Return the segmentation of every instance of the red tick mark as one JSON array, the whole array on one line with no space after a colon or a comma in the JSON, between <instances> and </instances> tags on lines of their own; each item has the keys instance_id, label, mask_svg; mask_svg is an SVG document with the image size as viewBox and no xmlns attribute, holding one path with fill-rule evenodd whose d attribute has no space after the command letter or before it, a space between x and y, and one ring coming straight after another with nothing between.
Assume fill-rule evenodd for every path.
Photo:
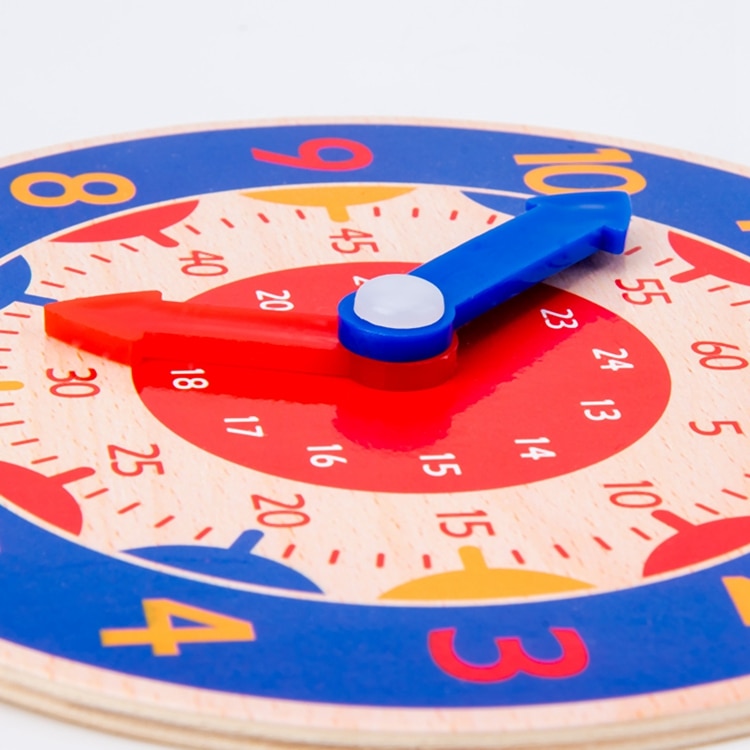
<instances>
[{"instance_id":1,"label":"red tick mark","mask_svg":"<svg viewBox=\"0 0 750 750\"><path fill-rule=\"evenodd\" d=\"M728 489L722 489L721 491L724 493L736 498L743 500L749 500L748 496L738 493Z\"/></svg>"},{"instance_id":2,"label":"red tick mark","mask_svg":"<svg viewBox=\"0 0 750 750\"><path fill-rule=\"evenodd\" d=\"M106 493L109 492L109 488L102 488L100 489L95 491L88 494L84 495L84 499L90 499Z\"/></svg>"},{"instance_id":3,"label":"red tick mark","mask_svg":"<svg viewBox=\"0 0 750 750\"><path fill-rule=\"evenodd\" d=\"M651 540L651 537L641 530L635 527L631 527L631 531L640 537L646 540Z\"/></svg>"}]
</instances>

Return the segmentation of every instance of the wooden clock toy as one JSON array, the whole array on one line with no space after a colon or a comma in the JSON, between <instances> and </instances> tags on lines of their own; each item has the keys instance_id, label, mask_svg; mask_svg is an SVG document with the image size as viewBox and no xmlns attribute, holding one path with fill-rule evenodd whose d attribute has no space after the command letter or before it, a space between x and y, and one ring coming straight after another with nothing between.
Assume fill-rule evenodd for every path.
<instances>
[{"instance_id":1,"label":"wooden clock toy","mask_svg":"<svg viewBox=\"0 0 750 750\"><path fill-rule=\"evenodd\" d=\"M362 121L246 124L159 133L23 157L0 166L0 696L6 700L110 731L193 748L644 748L683 747L750 732L750 172L679 156L557 133L461 124Z\"/></svg>"}]
</instances>

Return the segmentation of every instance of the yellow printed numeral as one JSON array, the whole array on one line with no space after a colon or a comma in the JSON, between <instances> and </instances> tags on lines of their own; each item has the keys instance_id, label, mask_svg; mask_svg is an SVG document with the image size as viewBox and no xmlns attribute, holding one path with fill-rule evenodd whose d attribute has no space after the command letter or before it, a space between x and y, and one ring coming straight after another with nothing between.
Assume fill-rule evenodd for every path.
<instances>
[{"instance_id":1,"label":"yellow printed numeral","mask_svg":"<svg viewBox=\"0 0 750 750\"><path fill-rule=\"evenodd\" d=\"M750 220L740 220L736 222L741 231L746 232L750 232Z\"/></svg>"},{"instance_id":2,"label":"yellow printed numeral","mask_svg":"<svg viewBox=\"0 0 750 750\"><path fill-rule=\"evenodd\" d=\"M524 183L535 192L548 195L580 191L580 187L568 187L548 182L549 178L557 178L573 175L604 175L617 179L620 183L607 188L599 188L599 190L622 190L632 194L642 191L647 185L646 178L634 169L615 165L632 161L630 155L620 149L606 148L597 148L594 153L524 154L513 155L515 162L520 166L536 166L524 175Z\"/></svg>"},{"instance_id":3,"label":"yellow printed numeral","mask_svg":"<svg viewBox=\"0 0 750 750\"><path fill-rule=\"evenodd\" d=\"M123 203L132 199L136 193L136 188L133 182L124 176L112 173L100 172L86 173L74 176L56 172L35 172L22 175L14 179L10 186L10 191L17 200L28 205L49 208L69 206L77 202L99 205L107 205ZM40 195L32 190L34 185L48 183L59 185L62 189L62 194L50 196ZM94 182L113 186L114 191L106 194L91 193L86 187Z\"/></svg>"},{"instance_id":4,"label":"yellow printed numeral","mask_svg":"<svg viewBox=\"0 0 750 750\"><path fill-rule=\"evenodd\" d=\"M750 628L750 579L742 576L728 576L721 579L744 625Z\"/></svg>"},{"instance_id":5,"label":"yellow printed numeral","mask_svg":"<svg viewBox=\"0 0 750 750\"><path fill-rule=\"evenodd\" d=\"M251 622L243 620L167 599L144 599L143 608L147 626L143 628L105 629L100 631L102 645L108 647L150 645L155 656L175 656L180 654L179 644L242 641L255 641L255 632ZM199 627L185 626L176 627L172 621L173 616L199 625Z\"/></svg>"}]
</instances>

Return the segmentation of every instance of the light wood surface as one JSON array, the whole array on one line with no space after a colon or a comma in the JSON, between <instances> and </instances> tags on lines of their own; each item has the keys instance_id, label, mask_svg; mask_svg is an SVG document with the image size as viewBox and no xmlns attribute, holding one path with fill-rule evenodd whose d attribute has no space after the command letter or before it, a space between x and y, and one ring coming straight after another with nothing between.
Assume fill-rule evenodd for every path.
<instances>
[{"instance_id":1,"label":"light wood surface","mask_svg":"<svg viewBox=\"0 0 750 750\"><path fill-rule=\"evenodd\" d=\"M137 7L128 15L74 2L60 19L55 4L40 2L38 9L5 11L7 70L21 57L27 61L23 70L3 83L3 95L14 115L6 125L0 148L5 155L66 141L172 124L292 115L339 116L354 114L439 116L459 120L531 122L546 126L613 135L612 142L645 141L707 154L728 162L750 162L744 125L748 116L747 103L735 94L743 84L739 72L748 65L744 34L748 13L742 4L696 5L680 17L636 3L607 18L608 34L601 34L598 4L569 2L566 12L549 5L538 15L516 4L475 3L468 11L448 3L436 14L433 5L415 3L404 8L362 5L358 16L334 3L318 3L319 11L327 20L329 43L322 46L301 30L316 23L301 3L280 4L277 9L254 3L244 8L232 3L208 21L202 6L165 3L155 10ZM198 747L233 748L233 732L222 747L211 729L178 730L168 719L144 717L138 729L115 708L104 706L93 714L70 705L71 693L65 691L42 705L43 711L68 720L102 727L112 732ZM684 747L745 733L741 710L706 716L697 712L678 726L645 720L627 740L608 737L611 747ZM143 743L72 730L32 716L10 725L27 748L45 747L51 736L70 747L135 748ZM15 679L3 691L11 704L38 707L40 684L20 688ZM582 747L605 739L594 731L560 739L561 746ZM613 38L629 50L633 39L646 37L637 54L611 56ZM524 74L505 75L500 94L490 97L499 70L524 70ZM88 58L107 57L112 47L122 50L104 66L90 65ZM139 39L141 54L133 56L124 50ZM299 739L325 742L301 728ZM92 76L100 76L99 96L93 96ZM122 28L121 39L106 38L114 27ZM268 66L288 46L284 63ZM498 744L496 734L476 743ZM250 96L236 96L249 82ZM500 45L491 29L504 31ZM195 55L197 48L209 49L213 54ZM373 744L362 734L355 743ZM549 746L549 737L541 737L540 746ZM37 54L28 58L29 44ZM343 586L341 597L352 596Z\"/></svg>"}]
</instances>

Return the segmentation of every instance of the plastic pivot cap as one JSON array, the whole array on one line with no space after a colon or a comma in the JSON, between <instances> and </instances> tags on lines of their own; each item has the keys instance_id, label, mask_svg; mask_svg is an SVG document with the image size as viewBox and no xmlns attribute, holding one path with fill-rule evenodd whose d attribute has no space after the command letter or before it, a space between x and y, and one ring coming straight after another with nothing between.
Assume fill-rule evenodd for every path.
<instances>
[{"instance_id":1,"label":"plastic pivot cap","mask_svg":"<svg viewBox=\"0 0 750 750\"><path fill-rule=\"evenodd\" d=\"M342 299L338 309L338 336L342 345L359 356L386 362L413 362L437 356L448 349L456 329L537 283L601 250L616 254L623 253L631 215L630 199L627 193L619 191L598 191L535 197L527 202L525 213L476 237L412 270L409 274L434 286L444 300L443 314L437 318L438 308L410 301L413 291L405 291L407 298L405 303L399 290L391 294L373 286L375 300L361 302L356 299L368 284ZM416 321L408 328L400 323L410 320Z\"/></svg>"},{"instance_id":2,"label":"plastic pivot cap","mask_svg":"<svg viewBox=\"0 0 750 750\"><path fill-rule=\"evenodd\" d=\"M429 281L409 274L387 274L367 281L356 291L354 299L354 312L359 318L372 324L392 329L410 329L424 327L435 323L441 319L445 313L445 303L443 295L439 288Z\"/></svg>"}]
</instances>

